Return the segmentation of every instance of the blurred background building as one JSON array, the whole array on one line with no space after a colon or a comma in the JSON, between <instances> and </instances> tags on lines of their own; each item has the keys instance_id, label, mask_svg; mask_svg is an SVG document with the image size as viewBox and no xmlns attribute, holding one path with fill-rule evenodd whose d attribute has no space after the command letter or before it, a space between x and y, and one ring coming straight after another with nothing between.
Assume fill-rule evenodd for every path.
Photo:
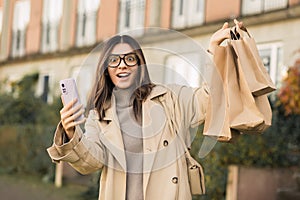
<instances>
[{"instance_id":1,"label":"blurred background building","mask_svg":"<svg viewBox=\"0 0 300 200\"><path fill-rule=\"evenodd\" d=\"M256 41L263 61L276 85L280 86L281 79L285 75L287 67L292 65L299 58L300 46L300 0L165 0L0 0L0 80L6 80L9 89L9 84L21 79L25 74L38 73L39 77L36 94L42 97L44 101L51 102L55 96L60 94L58 84L59 80L70 77L77 77L81 93L86 93L93 76L93 64L97 63L98 45L113 35L120 33L129 33L137 38L141 43L142 47L146 47L146 59L151 62L170 66L174 68L167 73L165 68L161 71L150 68L150 75L155 81L162 82L174 81L175 72L179 73L188 80L191 85L197 85L197 79L190 78L194 73L185 61L169 55L164 55L162 49L169 50L175 50L186 58L194 60L201 65L201 59L198 51L182 46L182 42L187 38L203 47L204 51L208 47L209 39L213 32L222 27L223 23L227 20L233 26L232 20L236 18L244 23ZM161 34L160 30L176 30L177 37L173 37L168 34ZM156 48L156 52L150 51L151 47Z\"/></svg>"},{"instance_id":2,"label":"blurred background building","mask_svg":"<svg viewBox=\"0 0 300 200\"><path fill-rule=\"evenodd\" d=\"M144 45L164 44L166 46L181 46L180 39L169 37L159 33L154 37L142 28L156 27L175 30L194 40L200 45L207 48L211 34L222 26L225 20L231 22L235 18L243 21L256 41L265 65L268 69L273 81L279 84L286 67L293 63L300 48L300 0L230 0L224 1L210 0L102 0L0 0L0 79L5 79L11 82L18 80L26 74L36 72L40 74L37 90L37 95L42 95L46 101L51 101L52 97L59 94L58 80L73 76L77 73L85 74L83 83L91 79L91 73L82 66L86 58L96 46L109 37L121 32L130 31ZM173 57L169 56L162 59L161 63L183 69L182 65L187 64ZM172 73L159 73L150 70L151 76L162 82L167 79L172 79ZM197 53L183 48L180 53L188 58L197 56ZM157 60L153 54L149 53L146 60ZM189 76L192 72L185 70L182 76Z\"/></svg>"}]
</instances>

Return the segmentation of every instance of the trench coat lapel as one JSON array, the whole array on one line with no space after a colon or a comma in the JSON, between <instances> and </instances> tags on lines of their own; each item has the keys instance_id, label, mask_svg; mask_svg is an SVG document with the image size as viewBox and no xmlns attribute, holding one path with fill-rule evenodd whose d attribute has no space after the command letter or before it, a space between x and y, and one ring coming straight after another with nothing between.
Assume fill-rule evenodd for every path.
<instances>
[{"instance_id":1,"label":"trench coat lapel","mask_svg":"<svg viewBox=\"0 0 300 200\"><path fill-rule=\"evenodd\" d=\"M115 101L115 97L112 95L111 105L112 105L106 112L102 123L99 122L102 130L103 136L101 139L103 143L109 150L120 164L124 171L126 171L126 160L124 146L122 135L120 128L119 122L116 111Z\"/></svg>"},{"instance_id":2,"label":"trench coat lapel","mask_svg":"<svg viewBox=\"0 0 300 200\"><path fill-rule=\"evenodd\" d=\"M154 101L154 98L164 94L168 91L167 90L166 88L161 86L157 86L153 88L153 89L147 100L143 103L143 108L142 106L143 112L143 139L144 137L143 144L144 157L143 164L143 172L144 170L143 179L143 187L144 197L146 194L147 186L150 178L152 169L159 146L160 138L160 134L156 137L154 136L156 135L158 130L152 123L154 119L153 116L150 115L151 111L154 107L158 105L156 101Z\"/></svg>"}]
</instances>

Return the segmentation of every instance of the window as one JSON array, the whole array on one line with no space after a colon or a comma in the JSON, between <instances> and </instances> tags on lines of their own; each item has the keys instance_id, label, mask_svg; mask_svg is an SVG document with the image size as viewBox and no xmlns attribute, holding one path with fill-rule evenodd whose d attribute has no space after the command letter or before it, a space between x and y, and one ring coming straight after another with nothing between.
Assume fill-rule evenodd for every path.
<instances>
[{"instance_id":1,"label":"window","mask_svg":"<svg viewBox=\"0 0 300 200\"><path fill-rule=\"evenodd\" d=\"M243 0L242 3L242 13L243 15L256 14L261 13L263 9L262 5L262 1L260 0Z\"/></svg>"},{"instance_id":2,"label":"window","mask_svg":"<svg viewBox=\"0 0 300 200\"><path fill-rule=\"evenodd\" d=\"M43 5L42 33L42 37L41 50L43 53L52 52L56 51L58 48L58 40L59 28L60 20L62 15L63 1L61 0L44 0Z\"/></svg>"},{"instance_id":3,"label":"window","mask_svg":"<svg viewBox=\"0 0 300 200\"><path fill-rule=\"evenodd\" d=\"M204 0L173 0L172 22L172 27L175 28L182 28L200 25L204 22L204 18L205 2Z\"/></svg>"},{"instance_id":4,"label":"window","mask_svg":"<svg viewBox=\"0 0 300 200\"><path fill-rule=\"evenodd\" d=\"M193 87L198 87L200 86L201 76L200 72L194 67L195 63L199 64L198 66L200 66L200 59L199 55L196 53L184 53L186 54L178 55L172 55L168 56L166 60L165 77L165 84L176 84L187 85ZM193 61L193 64L189 62L189 61Z\"/></svg>"},{"instance_id":5,"label":"window","mask_svg":"<svg viewBox=\"0 0 300 200\"><path fill-rule=\"evenodd\" d=\"M53 84L52 76L47 72L40 72L39 75L38 83L36 93L37 96L41 97L41 98L44 102L51 103L53 102L53 98L51 94L51 92Z\"/></svg>"},{"instance_id":6,"label":"window","mask_svg":"<svg viewBox=\"0 0 300 200\"><path fill-rule=\"evenodd\" d=\"M143 30L140 28L144 28L145 12L145 0L120 0L120 4L119 27L119 31L122 32L130 31L136 29L138 29L134 31L135 36L138 36L143 34Z\"/></svg>"},{"instance_id":7,"label":"window","mask_svg":"<svg viewBox=\"0 0 300 200\"><path fill-rule=\"evenodd\" d=\"M258 47L259 53L266 68L269 73L271 78L277 87L280 84L282 76L283 71L283 66L282 49L282 45L279 41L278 43L274 43L264 44L258 45Z\"/></svg>"},{"instance_id":8,"label":"window","mask_svg":"<svg viewBox=\"0 0 300 200\"><path fill-rule=\"evenodd\" d=\"M16 1L15 3L13 17L12 38L12 51L11 53L12 57L20 57L24 55L25 53L25 47L26 29L30 19L30 1L28 0L24 0L20 1Z\"/></svg>"},{"instance_id":9,"label":"window","mask_svg":"<svg viewBox=\"0 0 300 200\"><path fill-rule=\"evenodd\" d=\"M288 4L288 0L243 0L242 3L242 14L245 15L258 14L267 11L275 10L279 9L286 8Z\"/></svg>"},{"instance_id":10,"label":"window","mask_svg":"<svg viewBox=\"0 0 300 200\"><path fill-rule=\"evenodd\" d=\"M45 75L44 77L43 75L43 90L42 95L41 97L44 102L48 102L49 86L49 75Z\"/></svg>"},{"instance_id":11,"label":"window","mask_svg":"<svg viewBox=\"0 0 300 200\"><path fill-rule=\"evenodd\" d=\"M96 28L97 12L99 8L100 4L100 0L79 0L78 2L77 15L77 28L76 41L76 45L80 47L82 46L86 46L94 44L96 41Z\"/></svg>"},{"instance_id":12,"label":"window","mask_svg":"<svg viewBox=\"0 0 300 200\"><path fill-rule=\"evenodd\" d=\"M288 0L265 0L264 3L264 10L267 11L280 9L285 8L287 8L288 4Z\"/></svg>"}]
</instances>

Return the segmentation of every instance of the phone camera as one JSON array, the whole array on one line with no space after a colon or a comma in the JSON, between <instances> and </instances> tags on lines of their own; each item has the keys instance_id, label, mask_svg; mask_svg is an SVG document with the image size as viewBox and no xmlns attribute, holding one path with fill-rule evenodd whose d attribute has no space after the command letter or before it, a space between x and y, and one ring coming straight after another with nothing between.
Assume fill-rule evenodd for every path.
<instances>
[{"instance_id":1,"label":"phone camera","mask_svg":"<svg viewBox=\"0 0 300 200\"><path fill-rule=\"evenodd\" d=\"M65 94L66 94L67 90L65 87L65 84L63 82L61 85L62 93Z\"/></svg>"}]
</instances>

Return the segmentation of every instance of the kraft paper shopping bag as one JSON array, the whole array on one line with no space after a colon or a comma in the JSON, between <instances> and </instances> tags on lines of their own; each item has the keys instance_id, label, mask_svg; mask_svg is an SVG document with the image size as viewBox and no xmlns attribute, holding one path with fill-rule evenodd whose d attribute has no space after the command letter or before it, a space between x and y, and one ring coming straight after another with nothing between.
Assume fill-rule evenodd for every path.
<instances>
[{"instance_id":1,"label":"kraft paper shopping bag","mask_svg":"<svg viewBox=\"0 0 300 200\"><path fill-rule=\"evenodd\" d=\"M249 33L244 26L242 31L237 25L231 32L232 39L230 41L230 45L232 45L237 56L238 60L238 64L245 74L247 74L246 81L251 91L254 96L258 96L269 93L275 90L276 88L273 82L270 77L268 72L262 61L258 51L256 43L253 37L251 37Z\"/></svg>"},{"instance_id":2,"label":"kraft paper shopping bag","mask_svg":"<svg viewBox=\"0 0 300 200\"><path fill-rule=\"evenodd\" d=\"M229 44L226 46L218 46L215 51L214 60L218 73L222 77L223 85L214 85L211 87L222 87L224 90L223 97L219 97L219 105L223 105L221 101L225 101L225 116L222 115L223 110L213 109L216 105L209 104L206 117L203 134L206 135L217 137L219 141L223 141L224 142L232 140L232 136L237 136L239 132L252 133L260 133L270 126L270 114L272 115L269 105L269 103L266 96L253 97L246 80L246 76L237 63L237 56L232 46ZM222 130L219 132L208 132L208 127L215 121L222 124ZM223 118L222 122L217 118ZM264 113L266 109L267 114L262 114Z\"/></svg>"}]
</instances>

